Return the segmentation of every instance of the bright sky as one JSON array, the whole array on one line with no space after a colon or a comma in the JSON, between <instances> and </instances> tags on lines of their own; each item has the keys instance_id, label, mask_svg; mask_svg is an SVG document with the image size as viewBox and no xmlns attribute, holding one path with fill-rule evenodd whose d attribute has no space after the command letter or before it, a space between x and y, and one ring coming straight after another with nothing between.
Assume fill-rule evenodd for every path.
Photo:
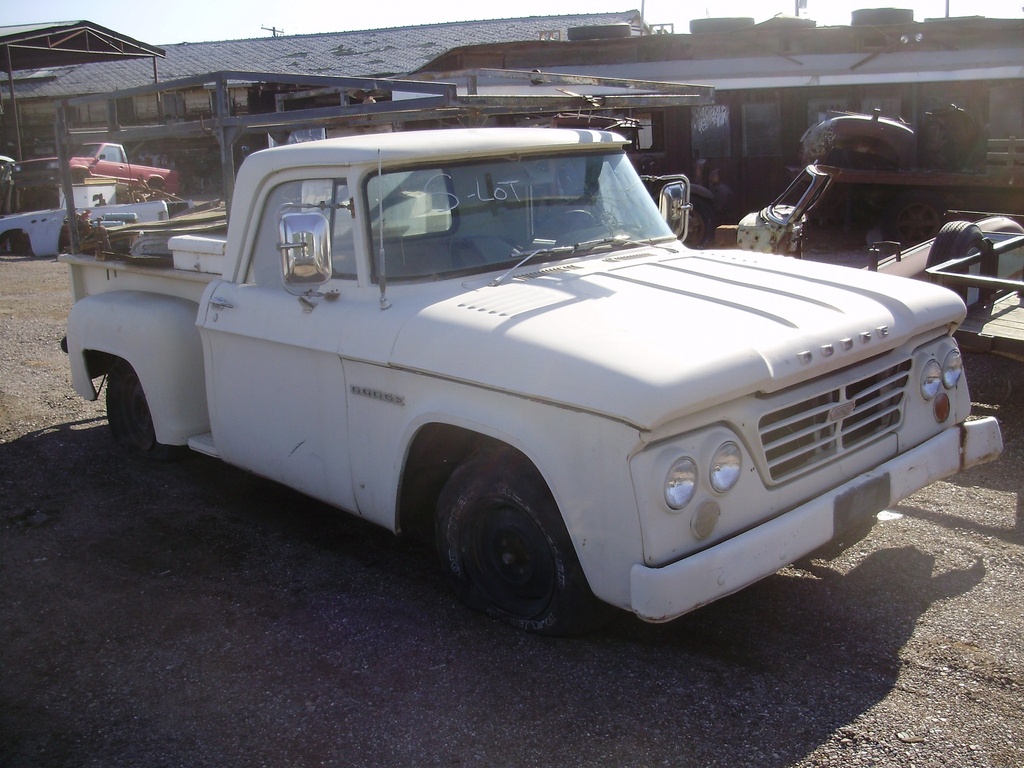
<instances>
[{"instance_id":1,"label":"bright sky","mask_svg":"<svg viewBox=\"0 0 1024 768\"><path fill-rule=\"evenodd\" d=\"M675 33L689 33L689 19L726 16L753 17L758 23L779 14L795 15L796 0L727 0L718 2L678 0L589 0L524 0L498 5L472 0L443 0L438 3L406 0L372 0L368 2L306 2L288 3L277 0L247 0L243 3L203 0L178 0L163 4L139 4L138 0L105 0L99 3L84 3L65 0L0 0L0 25L87 20L151 45L263 37L272 34L262 28L276 28L290 35L397 27L468 20L642 10L648 24L675 24ZM883 7L913 8L916 21L949 16L981 15L991 18L1022 18L1024 0L912 0L908 2L857 0L807 0L807 15L821 26L849 24L853 9Z\"/></svg>"}]
</instances>

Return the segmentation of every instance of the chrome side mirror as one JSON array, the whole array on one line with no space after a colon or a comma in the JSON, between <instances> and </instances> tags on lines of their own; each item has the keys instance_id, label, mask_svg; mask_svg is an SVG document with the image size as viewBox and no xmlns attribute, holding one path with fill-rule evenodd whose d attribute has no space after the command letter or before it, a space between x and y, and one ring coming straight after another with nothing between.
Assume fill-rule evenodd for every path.
<instances>
[{"instance_id":1,"label":"chrome side mirror","mask_svg":"<svg viewBox=\"0 0 1024 768\"><path fill-rule=\"evenodd\" d=\"M280 241L278 245L282 259L283 278L286 286L295 286L305 289L323 284L331 277L331 248L329 223L327 217L316 210L282 215L280 221Z\"/></svg>"},{"instance_id":2,"label":"chrome side mirror","mask_svg":"<svg viewBox=\"0 0 1024 768\"><path fill-rule=\"evenodd\" d=\"M690 200L690 182L684 178L669 183L662 187L659 196L659 209L662 216L680 241L685 241L688 234L689 217L692 207Z\"/></svg>"}]
</instances>

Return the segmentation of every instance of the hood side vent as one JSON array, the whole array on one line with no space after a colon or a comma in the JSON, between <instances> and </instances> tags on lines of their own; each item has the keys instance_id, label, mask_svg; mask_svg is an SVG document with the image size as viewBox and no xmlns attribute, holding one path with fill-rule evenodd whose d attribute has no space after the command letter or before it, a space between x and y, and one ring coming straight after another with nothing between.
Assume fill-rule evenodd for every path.
<instances>
[{"instance_id":1,"label":"hood side vent","mask_svg":"<svg viewBox=\"0 0 1024 768\"><path fill-rule=\"evenodd\" d=\"M631 253L607 257L601 260L607 263L614 263L637 260L638 259L652 257L654 254L643 252L638 253Z\"/></svg>"},{"instance_id":2,"label":"hood side vent","mask_svg":"<svg viewBox=\"0 0 1024 768\"><path fill-rule=\"evenodd\" d=\"M545 268L534 272L521 274L514 277L514 280L521 281L531 280L554 273L578 270L582 267L576 264L563 265Z\"/></svg>"}]
</instances>

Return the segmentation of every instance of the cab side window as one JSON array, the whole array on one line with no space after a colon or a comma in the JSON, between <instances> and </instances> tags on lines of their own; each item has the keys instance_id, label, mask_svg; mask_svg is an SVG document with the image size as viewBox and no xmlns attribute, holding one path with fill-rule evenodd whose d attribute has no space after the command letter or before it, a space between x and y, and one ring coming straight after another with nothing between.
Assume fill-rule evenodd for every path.
<instances>
[{"instance_id":1,"label":"cab side window","mask_svg":"<svg viewBox=\"0 0 1024 768\"><path fill-rule=\"evenodd\" d=\"M103 147L98 157L101 160L118 163L122 163L127 162L123 152L120 147L108 146Z\"/></svg>"},{"instance_id":2,"label":"cab side window","mask_svg":"<svg viewBox=\"0 0 1024 768\"><path fill-rule=\"evenodd\" d=\"M320 213L326 220L330 229L331 278L355 280L356 276L356 261L353 237L353 202L345 179L320 179L293 180L275 187L266 198L260 221L246 282L268 287L278 287L284 285L281 233L282 217L295 213L308 212Z\"/></svg>"}]
</instances>

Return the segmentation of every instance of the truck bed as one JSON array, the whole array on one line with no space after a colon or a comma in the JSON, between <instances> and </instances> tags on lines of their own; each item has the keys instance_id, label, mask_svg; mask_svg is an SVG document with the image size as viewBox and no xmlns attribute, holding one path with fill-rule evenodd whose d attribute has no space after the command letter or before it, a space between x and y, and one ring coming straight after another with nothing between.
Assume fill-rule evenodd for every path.
<instances>
[{"instance_id":1,"label":"truck bed","mask_svg":"<svg viewBox=\"0 0 1024 768\"><path fill-rule=\"evenodd\" d=\"M59 261L68 265L70 270L72 299L76 301L87 296L117 290L140 291L183 298L198 303L207 285L214 280L220 278L225 244L223 239L188 236L179 236L169 240L173 256L97 256L82 254L65 254L58 257Z\"/></svg>"}]
</instances>

